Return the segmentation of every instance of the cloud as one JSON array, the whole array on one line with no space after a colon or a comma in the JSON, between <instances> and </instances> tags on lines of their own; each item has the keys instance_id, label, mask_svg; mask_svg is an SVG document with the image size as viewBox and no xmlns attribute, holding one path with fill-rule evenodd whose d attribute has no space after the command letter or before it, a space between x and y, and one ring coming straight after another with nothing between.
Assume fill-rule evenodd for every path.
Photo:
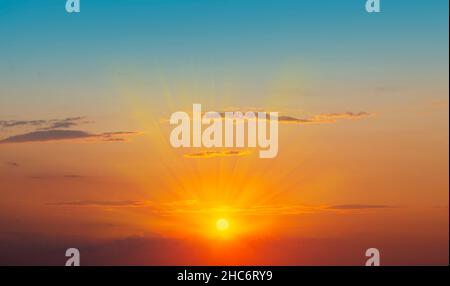
<instances>
[{"instance_id":1,"label":"cloud","mask_svg":"<svg viewBox=\"0 0 450 286\"><path fill-rule=\"evenodd\" d=\"M170 216L190 214L203 214L207 215L224 213L231 214L237 214L247 216L264 216L268 215L272 216L285 215L297 215L321 212L327 209L321 206L295 205L258 205L243 207L217 206L213 203L207 202L190 201L191 203L183 205L179 204L175 206L167 203L152 206L152 211L159 215L166 216Z\"/></svg>"},{"instance_id":2,"label":"cloud","mask_svg":"<svg viewBox=\"0 0 450 286\"><path fill-rule=\"evenodd\" d=\"M152 205L150 201L129 200L113 201L91 200L85 200L83 201L60 202L53 203L49 203L49 205L58 206L71 206L102 207L140 207Z\"/></svg>"},{"instance_id":3,"label":"cloud","mask_svg":"<svg viewBox=\"0 0 450 286\"><path fill-rule=\"evenodd\" d=\"M69 174L65 174L67 175L63 175L63 177L67 178L76 179L80 179L85 177L81 175Z\"/></svg>"},{"instance_id":4,"label":"cloud","mask_svg":"<svg viewBox=\"0 0 450 286\"><path fill-rule=\"evenodd\" d=\"M27 121L7 120L3 120L1 121L0 122L0 127L3 128L9 128L19 126L29 125L32 126L37 126L45 124L47 122L44 120L33 120Z\"/></svg>"},{"instance_id":5,"label":"cloud","mask_svg":"<svg viewBox=\"0 0 450 286\"><path fill-rule=\"evenodd\" d=\"M206 151L193 153L185 154L184 157L189 158L206 158L227 157L232 157L249 155L251 152L247 150L223 150L219 151Z\"/></svg>"},{"instance_id":6,"label":"cloud","mask_svg":"<svg viewBox=\"0 0 450 286\"><path fill-rule=\"evenodd\" d=\"M41 130L50 130L54 129L69 128L73 127L78 125L78 123L71 121L59 121L51 124L51 126L44 128L38 129Z\"/></svg>"},{"instance_id":7,"label":"cloud","mask_svg":"<svg viewBox=\"0 0 450 286\"><path fill-rule=\"evenodd\" d=\"M279 116L278 119L279 122L282 123L295 123L299 124L304 123L310 123L310 120L306 119L300 119L290 116Z\"/></svg>"},{"instance_id":8,"label":"cloud","mask_svg":"<svg viewBox=\"0 0 450 286\"><path fill-rule=\"evenodd\" d=\"M122 141L126 140L122 137L115 137L118 136L127 136L135 134L138 134L138 132L110 132L106 133L96 134L89 133L85 131L73 130L43 130L39 131L35 131L23 134L16 135L8 137L4 139L0 140L0 144L16 143L35 142L62 141L73 140L86 139L90 139L106 141L116 141L120 139Z\"/></svg>"},{"instance_id":9,"label":"cloud","mask_svg":"<svg viewBox=\"0 0 450 286\"><path fill-rule=\"evenodd\" d=\"M125 142L129 136L139 134L139 132L131 131L119 131L99 133L92 133L80 130L72 130L71 128L82 124L93 123L92 121L86 121L85 117L79 116L74 117L69 117L61 119L19 121L15 120L7 120L0 121L0 130L5 128L22 127L20 126L37 127L33 130L22 134L16 134L0 140L0 144L13 143L36 142L59 141L63 141L84 139L88 139L96 141L115 142Z\"/></svg>"},{"instance_id":10,"label":"cloud","mask_svg":"<svg viewBox=\"0 0 450 286\"><path fill-rule=\"evenodd\" d=\"M332 206L328 205L304 205L296 204L262 205L255 205L242 207L220 206L213 202L201 202L192 200L173 203L165 203L153 204L149 206L153 213L163 216L173 216L191 214L203 214L207 215L224 213L231 214L237 214L247 216L275 216L298 215L320 213L340 212L351 213L355 211L378 209L384 209L395 208L390 206L384 205L336 205Z\"/></svg>"},{"instance_id":11,"label":"cloud","mask_svg":"<svg viewBox=\"0 0 450 286\"><path fill-rule=\"evenodd\" d=\"M313 124L330 123L334 123L340 120L354 120L366 118L372 116L373 114L366 112L362 111L357 113L351 112L337 113L321 114L306 118L301 119L290 116L279 116L278 120L280 123L293 124Z\"/></svg>"},{"instance_id":12,"label":"cloud","mask_svg":"<svg viewBox=\"0 0 450 286\"><path fill-rule=\"evenodd\" d=\"M360 204L344 204L342 205L337 205L329 206L328 209L337 210L354 210L373 209L382 209L393 208L393 206L384 205L380 205Z\"/></svg>"},{"instance_id":13,"label":"cloud","mask_svg":"<svg viewBox=\"0 0 450 286\"><path fill-rule=\"evenodd\" d=\"M86 176L74 174L64 174L62 175L32 175L28 176L28 178L38 180L46 180L63 179L85 179L86 177Z\"/></svg>"},{"instance_id":14,"label":"cloud","mask_svg":"<svg viewBox=\"0 0 450 286\"><path fill-rule=\"evenodd\" d=\"M106 138L102 141L111 142L126 142L129 141L125 138Z\"/></svg>"},{"instance_id":15,"label":"cloud","mask_svg":"<svg viewBox=\"0 0 450 286\"><path fill-rule=\"evenodd\" d=\"M102 132L101 137L103 137L102 141L111 142L124 142L129 141L125 137L129 136L136 135L140 134L140 132L132 132L124 131L120 131L118 132L109 132L103 133Z\"/></svg>"},{"instance_id":16,"label":"cloud","mask_svg":"<svg viewBox=\"0 0 450 286\"><path fill-rule=\"evenodd\" d=\"M218 214L222 213L252 216L264 216L268 215L273 216L298 215L318 213L343 212L348 213L355 213L354 211L370 210L375 209L389 209L394 207L386 205L331 205L307 205L291 204L269 205L255 205L243 207L218 206L214 203L208 202L189 201L189 204L181 204L173 205L168 203L160 204L154 204L150 207L154 213L165 216L169 216L191 214L202 214L209 215L214 213Z\"/></svg>"},{"instance_id":17,"label":"cloud","mask_svg":"<svg viewBox=\"0 0 450 286\"><path fill-rule=\"evenodd\" d=\"M25 126L34 127L42 127L37 130L50 130L64 128L69 128L80 125L80 124L89 123L88 121L83 121L84 117L78 116L76 117L70 117L62 119L38 120L4 120L0 121L0 128L27 127Z\"/></svg>"},{"instance_id":18,"label":"cloud","mask_svg":"<svg viewBox=\"0 0 450 286\"><path fill-rule=\"evenodd\" d=\"M47 131L36 131L18 135L11 136L2 140L0 140L0 144L11 143L36 142L40 142L61 140L65 140L87 138L91 138L96 136L83 131L65 130L49 130Z\"/></svg>"},{"instance_id":19,"label":"cloud","mask_svg":"<svg viewBox=\"0 0 450 286\"><path fill-rule=\"evenodd\" d=\"M212 215L219 215L223 213L230 214L234 214L246 216L275 216L298 215L320 213L331 213L335 212L344 213L359 213L364 210L368 211L378 209L389 209L395 207L386 205L355 204L335 205L311 205L289 204L267 205L262 204L258 205L244 206L231 206L223 205L213 202L203 202L195 200L183 200L168 202L154 202L146 200L121 200L117 201L99 200L86 200L85 201L57 202L48 205L67 207L114 207L118 208L123 207L137 207L146 208L149 212L159 216L181 216L189 214Z\"/></svg>"},{"instance_id":20,"label":"cloud","mask_svg":"<svg viewBox=\"0 0 450 286\"><path fill-rule=\"evenodd\" d=\"M19 163L11 161L7 161L9 162L5 162L5 164L11 167L19 167L20 165Z\"/></svg>"},{"instance_id":21,"label":"cloud","mask_svg":"<svg viewBox=\"0 0 450 286\"><path fill-rule=\"evenodd\" d=\"M284 124L314 124L335 123L341 120L355 120L367 118L372 116L375 114L367 112L361 111L359 112L349 112L335 113L321 114L310 116L311 117L300 118L289 115L280 115L276 118L275 116L268 116L269 112L266 112L267 116L266 119L270 120L273 119L278 119L278 122ZM255 117L246 116L246 111L238 111L242 114L234 114L234 120L252 120L256 119L258 115L256 111L253 112ZM215 117L210 114L203 113L202 116L213 119ZM225 119L225 112L218 112L221 119ZM161 120L162 123L169 122L166 118Z\"/></svg>"},{"instance_id":22,"label":"cloud","mask_svg":"<svg viewBox=\"0 0 450 286\"><path fill-rule=\"evenodd\" d=\"M182 200L167 202L157 203L147 200L82 200L78 201L58 202L49 203L48 205L57 206L62 206L85 207L146 207L156 211L171 210L190 208L198 206L198 201L194 200Z\"/></svg>"},{"instance_id":23,"label":"cloud","mask_svg":"<svg viewBox=\"0 0 450 286\"><path fill-rule=\"evenodd\" d=\"M121 131L117 132L108 132L102 133L103 136L108 137L119 135L133 135L139 133L137 132Z\"/></svg>"}]
</instances>

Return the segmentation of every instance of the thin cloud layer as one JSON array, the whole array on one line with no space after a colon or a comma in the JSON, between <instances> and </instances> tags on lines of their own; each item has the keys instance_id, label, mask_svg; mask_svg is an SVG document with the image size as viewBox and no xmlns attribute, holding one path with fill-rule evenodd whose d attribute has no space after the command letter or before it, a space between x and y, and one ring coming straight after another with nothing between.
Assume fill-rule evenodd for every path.
<instances>
[{"instance_id":1,"label":"thin cloud layer","mask_svg":"<svg viewBox=\"0 0 450 286\"><path fill-rule=\"evenodd\" d=\"M201 202L194 200L185 200L159 203L143 200L103 201L89 201L57 202L48 205L67 207L126 207L139 207L146 208L153 214L161 216L176 216L190 214L205 214L205 215L225 213L253 216L273 216L296 215L333 212L358 213L363 210L367 211L379 209L390 209L395 207L384 205L354 204L340 205L292 205L288 204L282 205L257 205L245 207L217 206L212 202Z\"/></svg>"},{"instance_id":2,"label":"thin cloud layer","mask_svg":"<svg viewBox=\"0 0 450 286\"><path fill-rule=\"evenodd\" d=\"M5 161L5 164L11 167L14 167L15 168L20 166L20 164L16 162L11 161L7 161L6 163Z\"/></svg>"},{"instance_id":3,"label":"thin cloud layer","mask_svg":"<svg viewBox=\"0 0 450 286\"><path fill-rule=\"evenodd\" d=\"M338 113L322 114L316 115L308 118L300 119L295 117L289 116L280 116L278 119L280 123L293 124L313 124L330 123L334 123L340 120L354 120L366 118L372 116L372 114L367 112L362 111L357 113L351 112Z\"/></svg>"},{"instance_id":4,"label":"thin cloud layer","mask_svg":"<svg viewBox=\"0 0 450 286\"><path fill-rule=\"evenodd\" d=\"M84 121L84 117L78 116L76 117L70 117L62 119L38 120L4 120L0 121L0 128L5 129L3 128L26 127L41 127L37 130L49 130L63 128L69 128L77 126L83 124L88 123L88 121Z\"/></svg>"},{"instance_id":5,"label":"thin cloud layer","mask_svg":"<svg viewBox=\"0 0 450 286\"><path fill-rule=\"evenodd\" d=\"M48 121L44 120L34 120L26 121L20 120L22 121L12 120L1 120L0 123L0 128L10 128L20 126L39 126L44 124Z\"/></svg>"},{"instance_id":6,"label":"thin cloud layer","mask_svg":"<svg viewBox=\"0 0 450 286\"><path fill-rule=\"evenodd\" d=\"M90 133L85 131L75 130L43 130L41 131L35 131L17 135L11 136L4 139L0 140L0 144L22 143L31 142L40 142L59 141L63 141L85 139L91 139L103 141L112 141L120 139L121 141L125 141L124 136L138 134L138 132L113 132L97 134Z\"/></svg>"},{"instance_id":7,"label":"thin cloud layer","mask_svg":"<svg viewBox=\"0 0 450 286\"><path fill-rule=\"evenodd\" d=\"M269 116L268 111L267 114L266 120L270 120L277 119L279 123L288 124L314 124L335 123L341 120L356 120L368 118L373 116L375 114L363 111L358 112L347 112L337 113L319 114L304 118L300 118L288 115L279 115L277 118L273 116ZM258 116L256 110L254 113L255 117L246 116L246 111L242 111L242 117L241 114L235 114L233 120L255 120ZM221 119L224 119L226 116L225 112L218 112ZM202 116L209 118L215 118L210 114L203 113ZM170 122L167 120L161 120L161 122Z\"/></svg>"},{"instance_id":8,"label":"thin cloud layer","mask_svg":"<svg viewBox=\"0 0 450 286\"><path fill-rule=\"evenodd\" d=\"M222 150L220 151L206 151L193 153L185 154L184 157L189 158L207 158L226 157L230 157L243 156L251 154L251 152L247 150Z\"/></svg>"},{"instance_id":9,"label":"thin cloud layer","mask_svg":"<svg viewBox=\"0 0 450 286\"><path fill-rule=\"evenodd\" d=\"M383 205L379 205L359 204L345 204L343 205L339 205L329 206L328 209L339 210L354 210L373 209L382 209L393 208L393 206Z\"/></svg>"},{"instance_id":10,"label":"thin cloud layer","mask_svg":"<svg viewBox=\"0 0 450 286\"><path fill-rule=\"evenodd\" d=\"M82 175L72 174L45 174L43 175L31 175L27 176L27 178L35 180L47 180L66 179L71 179L75 180L86 179L87 177Z\"/></svg>"},{"instance_id":11,"label":"thin cloud layer","mask_svg":"<svg viewBox=\"0 0 450 286\"><path fill-rule=\"evenodd\" d=\"M75 206L96 207L142 207L151 205L151 201L140 201L132 200L112 201L90 200L84 200L86 201L81 201L61 202L51 203L48 205L59 206Z\"/></svg>"},{"instance_id":12,"label":"thin cloud layer","mask_svg":"<svg viewBox=\"0 0 450 286\"><path fill-rule=\"evenodd\" d=\"M87 131L70 129L80 125L94 122L88 121L83 116L78 116L76 117L69 117L62 119L40 120L6 120L0 121L0 130L11 129L15 130L16 135L12 135L6 138L0 139L0 144L4 144L34 142L63 141L70 141L83 139L88 140L111 142L125 142L129 136L139 134L138 132L130 131L119 131L99 133L92 133ZM35 130L28 131L27 128L31 127Z\"/></svg>"},{"instance_id":13,"label":"thin cloud layer","mask_svg":"<svg viewBox=\"0 0 450 286\"><path fill-rule=\"evenodd\" d=\"M83 131L65 130L49 130L47 131L36 131L18 135L11 136L4 139L0 140L0 144L13 143L36 142L40 142L61 140L65 140L86 138L90 138L96 136Z\"/></svg>"},{"instance_id":14,"label":"thin cloud layer","mask_svg":"<svg viewBox=\"0 0 450 286\"><path fill-rule=\"evenodd\" d=\"M180 204L174 205L166 203L162 204L153 204L151 208L153 212L159 215L168 216L191 214L205 214L205 215L214 213L219 214L223 212L228 213L232 213L241 215L256 216L273 216L296 215L333 212L344 212L349 214L364 210L368 211L376 209L388 209L393 207L385 205L343 205L339 206L319 205L299 205L295 204L275 205L257 205L245 207L232 207L226 206L218 207L211 203L204 203L196 201L189 201L189 204Z\"/></svg>"}]
</instances>

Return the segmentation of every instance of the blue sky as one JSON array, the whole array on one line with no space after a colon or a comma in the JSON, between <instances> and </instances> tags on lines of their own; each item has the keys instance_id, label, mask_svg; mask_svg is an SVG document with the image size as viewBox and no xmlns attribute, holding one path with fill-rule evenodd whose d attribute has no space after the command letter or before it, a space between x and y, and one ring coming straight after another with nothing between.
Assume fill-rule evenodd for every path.
<instances>
[{"instance_id":1,"label":"blue sky","mask_svg":"<svg viewBox=\"0 0 450 286\"><path fill-rule=\"evenodd\" d=\"M75 15L65 13L63 0L28 1L24 0L0 0L0 26L3 40L0 46L2 62L32 55L35 61L49 64L62 60L74 66L91 62L92 57L98 60L124 59L138 63L147 62L158 62L162 64L175 65L191 60L209 65L213 62L258 63L270 64L293 55L328 60L363 59L385 57L404 59L410 55L421 55L425 51L443 53L448 45L448 1L443 0L423 1L408 1L388 0L382 1L383 14L375 15L366 14L363 0L336 1L246 0L197 0L193 1L131 0L96 0L82 1L82 13ZM373 55L374 47L379 48L382 55Z\"/></svg>"},{"instance_id":2,"label":"blue sky","mask_svg":"<svg viewBox=\"0 0 450 286\"><path fill-rule=\"evenodd\" d=\"M195 76L199 79L217 80L232 77L252 85L265 82L275 77L281 68L295 62L302 66L302 71L315 77L323 83L328 79L350 82L363 82L368 78L421 79L431 81L437 77L443 80L448 74L448 0L416 1L382 0L382 14L366 14L363 0L334 1L298 0L194 0L190 1L160 0L81 0L81 14L66 14L64 0L0 0L0 72L4 95L20 85L37 86L45 94L45 88L63 90L71 86L85 86L93 91L107 87L111 70L126 73L128 68L143 74L162 74L173 79L181 79ZM14 100L3 96L2 101Z\"/></svg>"}]
</instances>

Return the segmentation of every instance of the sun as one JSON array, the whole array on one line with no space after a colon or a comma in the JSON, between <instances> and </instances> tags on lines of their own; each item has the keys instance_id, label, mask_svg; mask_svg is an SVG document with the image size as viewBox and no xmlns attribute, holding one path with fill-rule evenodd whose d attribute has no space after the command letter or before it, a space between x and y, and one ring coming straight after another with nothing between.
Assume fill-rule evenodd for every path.
<instances>
[{"instance_id":1,"label":"sun","mask_svg":"<svg viewBox=\"0 0 450 286\"><path fill-rule=\"evenodd\" d=\"M225 231L229 228L229 224L228 220L224 218L221 218L216 221L216 229L219 231Z\"/></svg>"}]
</instances>

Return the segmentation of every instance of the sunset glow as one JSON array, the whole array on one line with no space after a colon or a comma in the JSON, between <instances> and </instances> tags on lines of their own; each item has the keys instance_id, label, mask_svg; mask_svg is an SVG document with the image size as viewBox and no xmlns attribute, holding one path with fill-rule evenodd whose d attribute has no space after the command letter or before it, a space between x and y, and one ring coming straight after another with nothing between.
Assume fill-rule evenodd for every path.
<instances>
[{"instance_id":1,"label":"sunset glow","mask_svg":"<svg viewBox=\"0 0 450 286\"><path fill-rule=\"evenodd\" d=\"M229 224L228 220L227 220L223 218L222 218L218 220L217 219L216 226L216 227L218 231L223 231L221 232L228 230L229 226Z\"/></svg>"},{"instance_id":2,"label":"sunset glow","mask_svg":"<svg viewBox=\"0 0 450 286\"><path fill-rule=\"evenodd\" d=\"M123 1L84 1L80 14L69 14L54 0L30 1L2 0L0 10L0 265L63 265L67 247L80 248L84 265L363 265L367 248L381 249L383 265L448 265L449 232L448 202L449 194L448 1L388 1L379 15L367 14L363 1L270 0L220 1L207 0ZM227 113L263 115L258 121L228 122ZM210 121L207 114L217 116Z\"/></svg>"}]
</instances>

